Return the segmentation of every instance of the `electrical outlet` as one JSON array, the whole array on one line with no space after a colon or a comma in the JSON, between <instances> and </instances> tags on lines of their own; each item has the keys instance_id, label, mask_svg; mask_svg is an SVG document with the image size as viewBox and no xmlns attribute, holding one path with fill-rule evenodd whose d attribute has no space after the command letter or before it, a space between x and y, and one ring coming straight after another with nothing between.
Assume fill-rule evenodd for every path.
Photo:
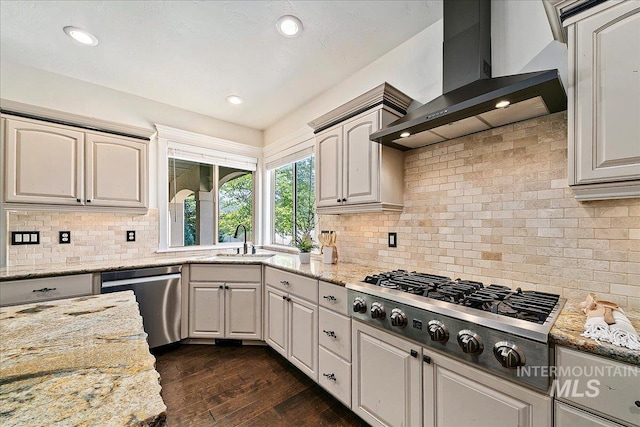
<instances>
[{"instance_id":1,"label":"electrical outlet","mask_svg":"<svg viewBox=\"0 0 640 427\"><path fill-rule=\"evenodd\" d=\"M132 230L126 232L126 241L129 242L135 242L136 238L136 232Z\"/></svg>"},{"instance_id":2,"label":"electrical outlet","mask_svg":"<svg viewBox=\"0 0 640 427\"><path fill-rule=\"evenodd\" d=\"M395 232L389 232L388 235L388 247L392 247L393 248L397 247L397 233Z\"/></svg>"},{"instance_id":3,"label":"electrical outlet","mask_svg":"<svg viewBox=\"0 0 640 427\"><path fill-rule=\"evenodd\" d=\"M59 244L70 244L71 240L71 235L70 231L59 231Z\"/></svg>"},{"instance_id":4,"label":"electrical outlet","mask_svg":"<svg viewBox=\"0 0 640 427\"><path fill-rule=\"evenodd\" d=\"M40 242L40 232L36 231L22 231L18 232L11 232L11 245L38 245Z\"/></svg>"}]
</instances>

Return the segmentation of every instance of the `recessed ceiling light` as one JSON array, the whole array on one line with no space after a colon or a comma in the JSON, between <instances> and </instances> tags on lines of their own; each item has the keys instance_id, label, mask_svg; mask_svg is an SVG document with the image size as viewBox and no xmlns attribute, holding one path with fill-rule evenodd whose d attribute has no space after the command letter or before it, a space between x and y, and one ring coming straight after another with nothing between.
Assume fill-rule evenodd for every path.
<instances>
[{"instance_id":1,"label":"recessed ceiling light","mask_svg":"<svg viewBox=\"0 0 640 427\"><path fill-rule=\"evenodd\" d=\"M291 15L284 15L277 20L276 26L278 30L283 36L288 37L296 37L301 32L303 28L302 23L299 18Z\"/></svg>"},{"instance_id":2,"label":"recessed ceiling light","mask_svg":"<svg viewBox=\"0 0 640 427\"><path fill-rule=\"evenodd\" d=\"M506 100L501 100L503 101L499 101L495 106L495 108L505 108L509 106L510 105L510 101Z\"/></svg>"},{"instance_id":3,"label":"recessed ceiling light","mask_svg":"<svg viewBox=\"0 0 640 427\"><path fill-rule=\"evenodd\" d=\"M63 28L63 29L66 34L75 40L84 45L91 46L95 46L99 43L96 37L90 33L82 29L71 26L67 26Z\"/></svg>"},{"instance_id":4,"label":"recessed ceiling light","mask_svg":"<svg viewBox=\"0 0 640 427\"><path fill-rule=\"evenodd\" d=\"M400 134L400 137L405 138L410 136L410 132L404 132Z\"/></svg>"},{"instance_id":5,"label":"recessed ceiling light","mask_svg":"<svg viewBox=\"0 0 640 427\"><path fill-rule=\"evenodd\" d=\"M243 103L244 101L244 99L236 95L231 95L226 98L226 100L227 102L234 105L239 105Z\"/></svg>"}]
</instances>

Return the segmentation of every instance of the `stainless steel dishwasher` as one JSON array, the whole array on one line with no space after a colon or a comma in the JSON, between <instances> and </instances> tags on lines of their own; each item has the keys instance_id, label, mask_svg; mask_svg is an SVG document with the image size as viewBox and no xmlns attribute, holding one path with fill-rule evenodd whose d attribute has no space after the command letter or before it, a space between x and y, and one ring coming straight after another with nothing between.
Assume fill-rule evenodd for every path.
<instances>
[{"instance_id":1,"label":"stainless steel dishwasher","mask_svg":"<svg viewBox=\"0 0 640 427\"><path fill-rule=\"evenodd\" d=\"M109 293L132 290L135 294L143 321L144 329L148 336L148 345L152 348L175 342L180 340L181 304L181 265L174 266L154 267L101 273L101 293Z\"/></svg>"}]
</instances>

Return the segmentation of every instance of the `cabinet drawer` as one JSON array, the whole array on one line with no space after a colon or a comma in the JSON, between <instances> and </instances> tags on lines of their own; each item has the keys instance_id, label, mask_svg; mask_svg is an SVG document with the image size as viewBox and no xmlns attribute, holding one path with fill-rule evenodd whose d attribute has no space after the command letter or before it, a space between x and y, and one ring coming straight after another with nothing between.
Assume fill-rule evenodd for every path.
<instances>
[{"instance_id":1,"label":"cabinet drawer","mask_svg":"<svg viewBox=\"0 0 640 427\"><path fill-rule=\"evenodd\" d=\"M0 305L11 305L22 304L87 295L92 294L92 274L63 276L44 278L9 281L0 283Z\"/></svg>"},{"instance_id":2,"label":"cabinet drawer","mask_svg":"<svg viewBox=\"0 0 640 427\"><path fill-rule=\"evenodd\" d=\"M351 319L321 307L319 310L319 344L327 348L346 360L351 362Z\"/></svg>"},{"instance_id":3,"label":"cabinet drawer","mask_svg":"<svg viewBox=\"0 0 640 427\"><path fill-rule=\"evenodd\" d=\"M554 425L557 427L573 427L577 426L584 427L620 427L620 425L612 422L605 419L557 401L555 403L555 412Z\"/></svg>"},{"instance_id":4,"label":"cabinet drawer","mask_svg":"<svg viewBox=\"0 0 640 427\"><path fill-rule=\"evenodd\" d=\"M319 283L319 305L338 312L344 315L348 315L347 295L347 291L345 287L321 281Z\"/></svg>"},{"instance_id":5,"label":"cabinet drawer","mask_svg":"<svg viewBox=\"0 0 640 427\"><path fill-rule=\"evenodd\" d=\"M311 302L318 303L318 289L317 280L291 273L267 267L265 270L265 283L273 287L305 299Z\"/></svg>"},{"instance_id":6,"label":"cabinet drawer","mask_svg":"<svg viewBox=\"0 0 640 427\"><path fill-rule=\"evenodd\" d=\"M635 425L640 422L640 408L636 406L635 402L640 400L640 368L604 358L562 347L557 347L558 387L555 391L556 398L572 402L592 412L598 412L610 417Z\"/></svg>"},{"instance_id":7,"label":"cabinet drawer","mask_svg":"<svg viewBox=\"0 0 640 427\"><path fill-rule=\"evenodd\" d=\"M261 265L233 265L191 264L190 269L190 281L221 282L261 282Z\"/></svg>"},{"instance_id":8,"label":"cabinet drawer","mask_svg":"<svg viewBox=\"0 0 640 427\"><path fill-rule=\"evenodd\" d=\"M322 386L348 407L351 408L351 364L333 354L321 346L319 349L319 376L318 374L319 384Z\"/></svg>"}]
</instances>

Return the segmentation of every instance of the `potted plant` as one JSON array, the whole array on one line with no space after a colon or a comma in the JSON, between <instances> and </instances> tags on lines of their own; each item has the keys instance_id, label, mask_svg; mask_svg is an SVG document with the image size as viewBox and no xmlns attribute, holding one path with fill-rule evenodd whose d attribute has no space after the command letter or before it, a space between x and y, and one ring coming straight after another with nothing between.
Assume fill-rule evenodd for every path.
<instances>
[{"instance_id":1,"label":"potted plant","mask_svg":"<svg viewBox=\"0 0 640 427\"><path fill-rule=\"evenodd\" d=\"M310 252L314 249L318 247L316 243L313 240L309 232L300 233L295 239L294 246L300 251L299 256L301 264L306 264L310 263Z\"/></svg>"}]
</instances>

